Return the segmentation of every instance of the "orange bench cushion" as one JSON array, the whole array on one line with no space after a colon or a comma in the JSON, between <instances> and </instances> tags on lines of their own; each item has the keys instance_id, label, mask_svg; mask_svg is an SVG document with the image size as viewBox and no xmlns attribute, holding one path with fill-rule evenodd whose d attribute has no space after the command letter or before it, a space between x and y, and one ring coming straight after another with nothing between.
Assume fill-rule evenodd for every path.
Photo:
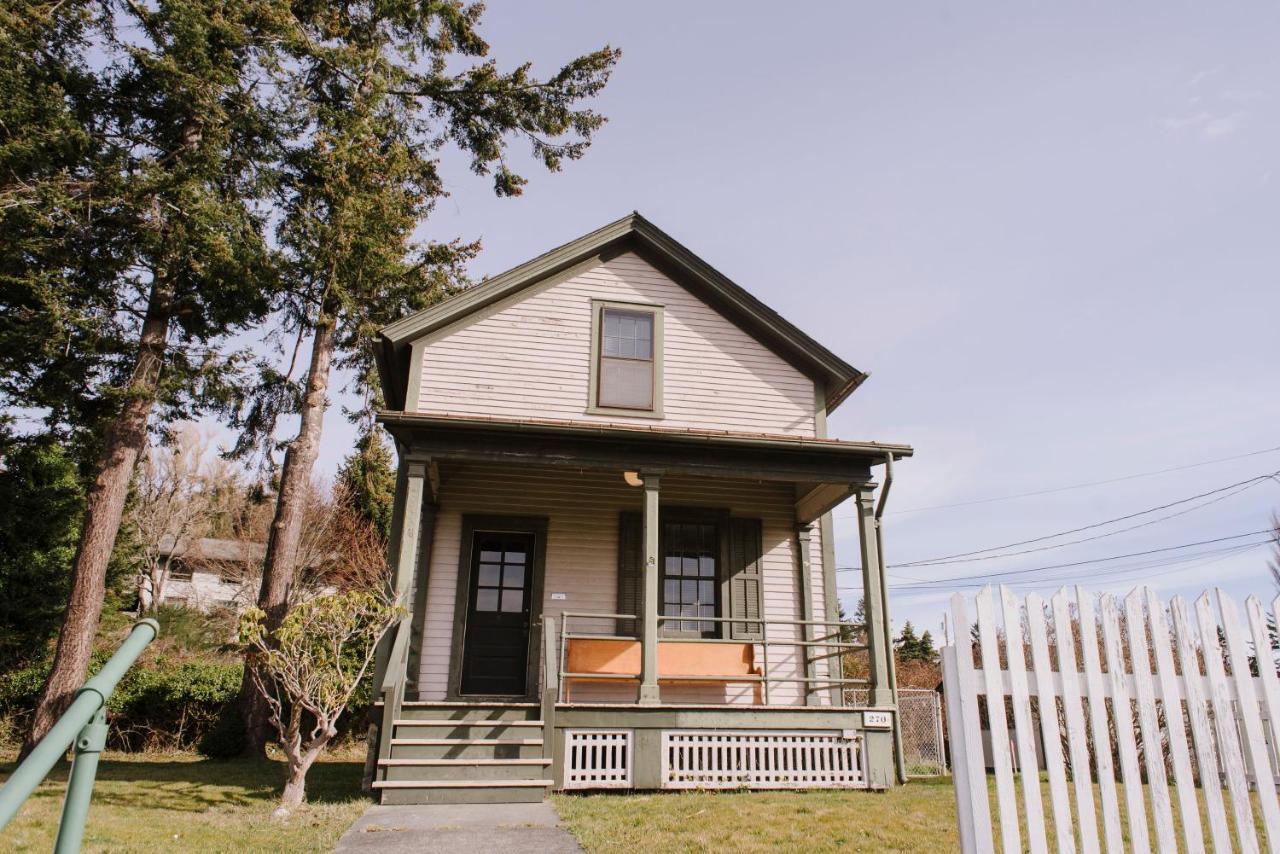
<instances>
[{"instance_id":1,"label":"orange bench cushion","mask_svg":"<svg viewBox=\"0 0 1280 854\"><path fill-rule=\"evenodd\" d=\"M754 662L754 645L750 643L704 643L663 640L658 643L658 677L707 677L714 680L738 676L749 677L761 675ZM641 644L639 640L608 638L570 638L567 642L565 669L567 673L639 677L641 669Z\"/></svg>"}]
</instances>

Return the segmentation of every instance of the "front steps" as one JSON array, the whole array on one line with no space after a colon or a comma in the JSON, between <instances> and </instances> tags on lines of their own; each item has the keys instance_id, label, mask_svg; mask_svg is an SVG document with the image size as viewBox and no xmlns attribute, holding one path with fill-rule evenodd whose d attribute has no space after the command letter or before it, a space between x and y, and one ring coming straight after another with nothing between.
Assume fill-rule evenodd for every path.
<instances>
[{"instance_id":1,"label":"front steps","mask_svg":"<svg viewBox=\"0 0 1280 854\"><path fill-rule=\"evenodd\" d=\"M373 784L383 804L500 803L542 801L552 784L550 758L544 757L545 726L538 718L538 706L530 703L451 703L405 702L392 734L389 757L379 757L376 777Z\"/></svg>"}]
</instances>

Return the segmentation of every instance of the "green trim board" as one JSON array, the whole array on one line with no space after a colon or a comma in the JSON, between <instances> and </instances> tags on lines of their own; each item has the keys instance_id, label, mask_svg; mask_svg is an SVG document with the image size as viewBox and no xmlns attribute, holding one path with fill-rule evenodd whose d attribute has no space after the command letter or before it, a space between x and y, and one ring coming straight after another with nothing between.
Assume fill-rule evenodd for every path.
<instances>
[{"instance_id":1,"label":"green trim board","mask_svg":"<svg viewBox=\"0 0 1280 854\"><path fill-rule=\"evenodd\" d=\"M629 426L576 424L571 422L507 421L497 419L382 412L377 417L414 458L545 465L577 469L590 468L621 471L660 470L675 474L812 483L870 483L870 468L882 462L887 451L901 458L912 453L908 446L701 432Z\"/></svg>"},{"instance_id":2,"label":"green trim board","mask_svg":"<svg viewBox=\"0 0 1280 854\"><path fill-rule=\"evenodd\" d=\"M808 376L827 388L826 409L834 409L869 376L844 361L636 212L631 213L603 227L548 252L431 307L393 323L380 330L376 359L384 395L391 408L407 409L409 365L405 365L413 341L460 320L492 304L586 262L598 262L632 250Z\"/></svg>"},{"instance_id":3,"label":"green trim board","mask_svg":"<svg viewBox=\"0 0 1280 854\"><path fill-rule=\"evenodd\" d=\"M547 517L463 514L459 545L459 563L456 587L448 685L446 695L447 701L482 702L486 700L536 700L538 696L538 681L542 653L541 636L548 522ZM476 533L485 531L530 533L534 535L534 549L530 593L530 623L527 656L525 693L514 697L488 697L461 693L462 660L471 577L472 553Z\"/></svg>"}]
</instances>

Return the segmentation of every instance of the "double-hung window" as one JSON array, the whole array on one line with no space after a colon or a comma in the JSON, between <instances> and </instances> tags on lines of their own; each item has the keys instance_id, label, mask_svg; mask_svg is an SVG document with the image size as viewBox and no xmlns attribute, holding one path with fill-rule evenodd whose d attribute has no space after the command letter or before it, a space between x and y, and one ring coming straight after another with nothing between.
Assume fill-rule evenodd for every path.
<instances>
[{"instance_id":1,"label":"double-hung window","mask_svg":"<svg viewBox=\"0 0 1280 854\"><path fill-rule=\"evenodd\" d=\"M650 415L661 413L661 358L662 328L660 307L619 303L597 303L595 307L595 326L591 399L591 409L606 411L618 410L625 414Z\"/></svg>"}]
</instances>

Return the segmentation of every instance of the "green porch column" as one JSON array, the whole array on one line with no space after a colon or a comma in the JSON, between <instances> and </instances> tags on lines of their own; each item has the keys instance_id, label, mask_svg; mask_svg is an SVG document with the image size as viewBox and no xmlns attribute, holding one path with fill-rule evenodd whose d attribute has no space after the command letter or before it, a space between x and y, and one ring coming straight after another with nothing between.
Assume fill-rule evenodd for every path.
<instances>
[{"instance_id":1,"label":"green porch column","mask_svg":"<svg viewBox=\"0 0 1280 854\"><path fill-rule=\"evenodd\" d=\"M402 606L409 610L413 605L408 601L419 544L425 482L427 474L427 464L418 462L402 463L397 481L397 492L393 513L393 522L388 555L391 572L391 592L400 598ZM381 685L386 672L393 634L389 632L383 639L375 659L374 684Z\"/></svg>"},{"instance_id":2,"label":"green porch column","mask_svg":"<svg viewBox=\"0 0 1280 854\"><path fill-rule=\"evenodd\" d=\"M811 642L816 636L828 634L826 630L819 632L814 631L815 627L806 623L814 619L813 602L813 591L811 569L811 539L812 525L808 523L796 523L796 537L801 620L806 622L798 633L802 641ZM822 647L800 646L800 650L805 664L804 669L804 677L812 680L817 678L817 669L814 657ZM819 686L814 682L806 682L804 686L805 705L809 706L820 705Z\"/></svg>"},{"instance_id":3,"label":"green porch column","mask_svg":"<svg viewBox=\"0 0 1280 854\"><path fill-rule=\"evenodd\" d=\"M888 624L887 590L883 587L880 566L877 523L874 517L875 510L874 493L869 489L860 489L856 497L865 608L865 633L869 656L870 676L870 704L874 706L888 706L893 704L893 695L889 673Z\"/></svg>"},{"instance_id":4,"label":"green porch column","mask_svg":"<svg viewBox=\"0 0 1280 854\"><path fill-rule=\"evenodd\" d=\"M642 662L639 700L640 704L658 704L660 696L658 677L658 648L659 630L658 617L659 585L659 513L660 475L652 472L641 472L644 491L643 533L644 549L642 613Z\"/></svg>"}]
</instances>

